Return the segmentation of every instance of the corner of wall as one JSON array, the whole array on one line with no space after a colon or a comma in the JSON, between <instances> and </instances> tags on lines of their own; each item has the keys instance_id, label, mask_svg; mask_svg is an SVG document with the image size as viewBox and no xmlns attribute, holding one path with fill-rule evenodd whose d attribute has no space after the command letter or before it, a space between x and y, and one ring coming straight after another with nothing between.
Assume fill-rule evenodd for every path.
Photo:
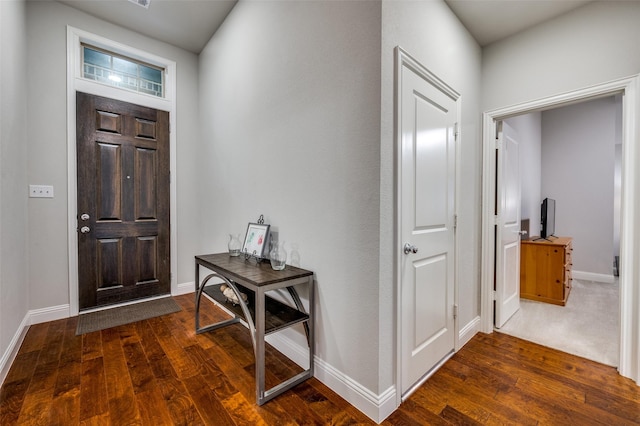
<instances>
[{"instance_id":1,"label":"corner of wall","mask_svg":"<svg viewBox=\"0 0 640 426\"><path fill-rule=\"evenodd\" d=\"M460 329L458 339L458 346L456 349L456 351L460 350L463 346L467 344L475 335L481 331L481 320L480 316L476 316L474 319Z\"/></svg>"},{"instance_id":2,"label":"corner of wall","mask_svg":"<svg viewBox=\"0 0 640 426\"><path fill-rule=\"evenodd\" d=\"M172 296L177 296L192 293L194 293L195 287L195 281L193 281L189 282L179 283L176 288L175 291L172 291Z\"/></svg>"},{"instance_id":3,"label":"corner of wall","mask_svg":"<svg viewBox=\"0 0 640 426\"><path fill-rule=\"evenodd\" d=\"M376 394L317 356L314 358L314 377L339 395L356 408L374 421L380 423L397 408L396 386L391 386L380 394ZM308 350L280 333L268 336L268 343L292 360L304 368L308 363Z\"/></svg>"},{"instance_id":4,"label":"corner of wall","mask_svg":"<svg viewBox=\"0 0 640 426\"><path fill-rule=\"evenodd\" d=\"M29 322L29 313L23 319L7 348L0 359L0 386L3 385L13 362L28 330Z\"/></svg>"},{"instance_id":5,"label":"corner of wall","mask_svg":"<svg viewBox=\"0 0 640 426\"><path fill-rule=\"evenodd\" d=\"M381 422L393 412L397 407L396 401L397 399L395 386L391 386L380 394L376 394L322 360L316 356L315 363L315 377L355 407L377 423Z\"/></svg>"}]
</instances>

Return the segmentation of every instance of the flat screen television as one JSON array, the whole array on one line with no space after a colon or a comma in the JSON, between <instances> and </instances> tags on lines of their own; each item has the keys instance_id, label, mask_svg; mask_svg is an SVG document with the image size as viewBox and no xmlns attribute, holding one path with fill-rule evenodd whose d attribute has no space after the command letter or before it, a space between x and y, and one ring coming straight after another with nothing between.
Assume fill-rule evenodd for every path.
<instances>
[{"instance_id":1,"label":"flat screen television","mask_svg":"<svg viewBox=\"0 0 640 426\"><path fill-rule=\"evenodd\" d=\"M541 238L545 239L555 234L555 200L550 198L545 198L542 203L541 210Z\"/></svg>"}]
</instances>

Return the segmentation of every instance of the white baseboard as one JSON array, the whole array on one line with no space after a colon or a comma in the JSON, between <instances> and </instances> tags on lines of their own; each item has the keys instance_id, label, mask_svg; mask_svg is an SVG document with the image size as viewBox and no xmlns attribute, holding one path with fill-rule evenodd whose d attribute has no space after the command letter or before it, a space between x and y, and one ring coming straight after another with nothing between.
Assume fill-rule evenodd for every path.
<instances>
[{"instance_id":1,"label":"white baseboard","mask_svg":"<svg viewBox=\"0 0 640 426\"><path fill-rule=\"evenodd\" d=\"M592 281L604 283L614 283L614 276L609 274L602 274L580 271L574 270L570 273L572 274L572 278L582 280L588 281Z\"/></svg>"},{"instance_id":2,"label":"white baseboard","mask_svg":"<svg viewBox=\"0 0 640 426\"><path fill-rule=\"evenodd\" d=\"M480 331L481 321L480 316L477 316L459 331L458 344L458 348L456 348L456 351L463 347L467 343Z\"/></svg>"},{"instance_id":3,"label":"white baseboard","mask_svg":"<svg viewBox=\"0 0 640 426\"><path fill-rule=\"evenodd\" d=\"M315 361L315 377L334 391L347 401L374 421L380 423L387 417L397 408L396 399L396 389L393 385L378 396L374 393L316 356Z\"/></svg>"},{"instance_id":4,"label":"white baseboard","mask_svg":"<svg viewBox=\"0 0 640 426\"><path fill-rule=\"evenodd\" d=\"M70 304L61 305L55 306L32 310L29 311L27 315L29 319L28 325L38 324L50 321L54 321L71 317L70 316Z\"/></svg>"},{"instance_id":5,"label":"white baseboard","mask_svg":"<svg viewBox=\"0 0 640 426\"><path fill-rule=\"evenodd\" d=\"M16 332L10 342L6 350L0 359L0 386L3 384L5 379L23 341L29 326L29 313L23 319Z\"/></svg>"},{"instance_id":6,"label":"white baseboard","mask_svg":"<svg viewBox=\"0 0 640 426\"><path fill-rule=\"evenodd\" d=\"M285 335L286 329L276 334L272 334L265 337L265 341L282 353L299 366L304 369L308 368L309 362L309 354L308 347L304 347L298 344L293 340Z\"/></svg>"},{"instance_id":7,"label":"white baseboard","mask_svg":"<svg viewBox=\"0 0 640 426\"><path fill-rule=\"evenodd\" d=\"M172 296L177 296L192 293L194 293L195 289L195 283L193 280L192 282L180 283L175 290L175 292L172 288Z\"/></svg>"},{"instance_id":8,"label":"white baseboard","mask_svg":"<svg viewBox=\"0 0 640 426\"><path fill-rule=\"evenodd\" d=\"M391 386L381 394L377 395L357 382L316 356L314 360L314 376L320 381L374 421L380 423L397 408L395 386ZM308 349L303 347L281 333L268 336L268 343L305 369L308 364Z\"/></svg>"}]
</instances>

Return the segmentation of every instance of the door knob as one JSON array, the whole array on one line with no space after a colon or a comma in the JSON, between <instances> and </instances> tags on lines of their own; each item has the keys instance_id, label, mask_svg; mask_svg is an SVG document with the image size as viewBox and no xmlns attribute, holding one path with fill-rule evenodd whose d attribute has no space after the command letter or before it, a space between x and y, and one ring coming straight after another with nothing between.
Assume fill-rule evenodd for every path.
<instances>
[{"instance_id":1,"label":"door knob","mask_svg":"<svg viewBox=\"0 0 640 426\"><path fill-rule=\"evenodd\" d=\"M85 234L89 232L90 232L90 228L87 226L83 226L80 230L81 233Z\"/></svg>"},{"instance_id":2,"label":"door knob","mask_svg":"<svg viewBox=\"0 0 640 426\"><path fill-rule=\"evenodd\" d=\"M404 247L403 248L404 253L407 254L414 253L414 254L418 253L418 248L414 246L409 243L405 243Z\"/></svg>"},{"instance_id":3,"label":"door knob","mask_svg":"<svg viewBox=\"0 0 640 426\"><path fill-rule=\"evenodd\" d=\"M85 221L90 219L90 217L87 213L83 213L80 217L81 220Z\"/></svg>"}]
</instances>

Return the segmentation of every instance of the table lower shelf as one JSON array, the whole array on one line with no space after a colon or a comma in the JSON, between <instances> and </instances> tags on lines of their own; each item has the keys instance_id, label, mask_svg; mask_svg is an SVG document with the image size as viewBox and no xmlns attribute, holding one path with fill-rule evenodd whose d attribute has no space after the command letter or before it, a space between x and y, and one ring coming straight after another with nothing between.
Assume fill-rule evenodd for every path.
<instances>
[{"instance_id":1,"label":"table lower shelf","mask_svg":"<svg viewBox=\"0 0 640 426\"><path fill-rule=\"evenodd\" d=\"M265 296L265 334L269 334L299 323L309 320L309 315L285 304L269 296ZM220 290L220 284L208 285L204 288L203 292L240 318L247 321L240 305L229 302ZM253 292L236 283L238 290L243 293L247 294L247 306L253 319L255 320L255 297Z\"/></svg>"}]
</instances>

